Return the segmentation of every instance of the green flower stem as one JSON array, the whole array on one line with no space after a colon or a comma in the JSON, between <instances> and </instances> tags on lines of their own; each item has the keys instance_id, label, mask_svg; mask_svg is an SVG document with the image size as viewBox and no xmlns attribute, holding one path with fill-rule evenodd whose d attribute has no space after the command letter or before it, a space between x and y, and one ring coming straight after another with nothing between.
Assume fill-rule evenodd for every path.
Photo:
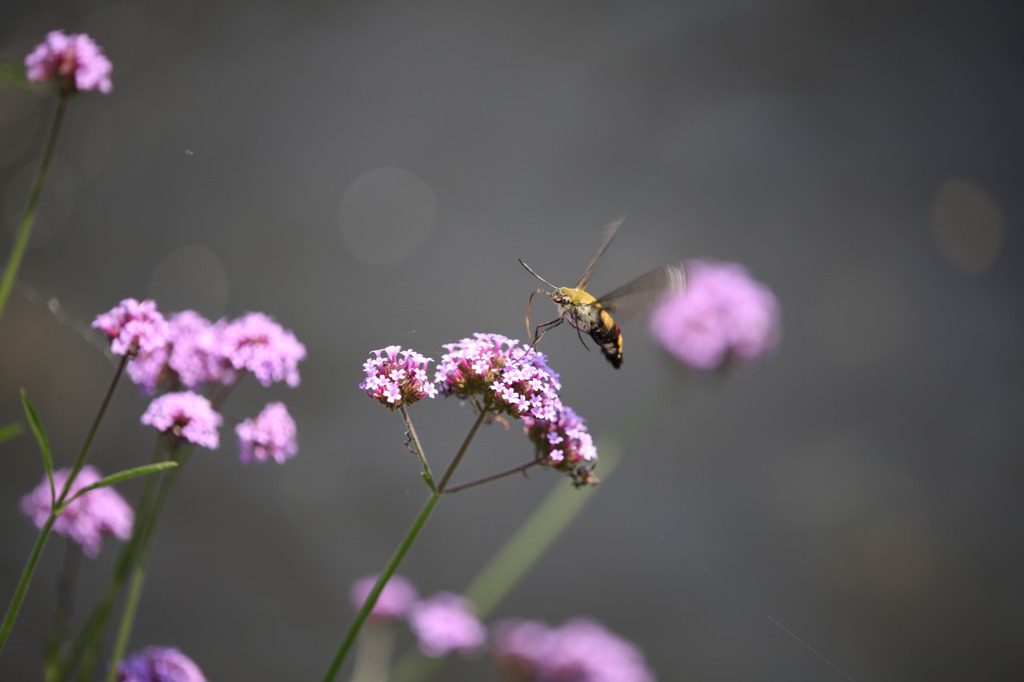
<instances>
[{"instance_id":1,"label":"green flower stem","mask_svg":"<svg viewBox=\"0 0 1024 682\"><path fill-rule=\"evenodd\" d=\"M66 543L64 560L57 588L57 600L52 631L47 645L44 663L44 681L49 682L54 682L61 671L61 664L60 659L68 633L73 607L73 599L76 580L82 552L80 547L74 543Z\"/></svg>"},{"instance_id":2,"label":"green flower stem","mask_svg":"<svg viewBox=\"0 0 1024 682\"><path fill-rule=\"evenodd\" d=\"M594 496L563 485L554 488L542 504L536 507L524 523L480 572L463 594L476 605L478 618L484 619L507 595L571 523ZM621 427L615 430L619 435L602 438L598 445L601 480L606 480L622 461L627 443L635 443L675 404L682 385L678 375L670 374L667 381L660 390L648 391L646 400L638 402Z\"/></svg>"},{"instance_id":3,"label":"green flower stem","mask_svg":"<svg viewBox=\"0 0 1024 682\"><path fill-rule=\"evenodd\" d=\"M394 629L388 624L380 624L369 621L357 644L352 675L350 682L387 682L389 678L390 659L394 642Z\"/></svg>"},{"instance_id":4,"label":"green flower stem","mask_svg":"<svg viewBox=\"0 0 1024 682\"><path fill-rule=\"evenodd\" d=\"M323 679L326 682L334 680L350 649L359 633L361 628L375 605L380 594L386 584L396 570L424 526L441 495L438 491L432 492L420 513L392 556L356 615L329 667Z\"/></svg>"},{"instance_id":5,"label":"green flower stem","mask_svg":"<svg viewBox=\"0 0 1024 682\"><path fill-rule=\"evenodd\" d=\"M0 319L2 319L3 313L27 246L34 222L41 193L63 121L69 94L62 92L58 99L56 110L41 160L30 193L22 221L0 283Z\"/></svg>"},{"instance_id":6,"label":"green flower stem","mask_svg":"<svg viewBox=\"0 0 1024 682\"><path fill-rule=\"evenodd\" d=\"M479 573L463 594L475 604L477 617L483 621L520 581L571 523L594 496L582 490L573 489L562 484L555 487L541 505L535 508L517 531ZM601 439L598 445L601 479L606 479L621 462L625 453L624 443L634 443L677 402L677 397L685 383L678 373L670 373L661 389L648 392L646 400L639 402L624 421L624 425L614 430L620 435ZM393 679L397 682L415 682L432 678L444 663L444 658L428 659L411 648L403 654L396 665Z\"/></svg>"},{"instance_id":7,"label":"green flower stem","mask_svg":"<svg viewBox=\"0 0 1024 682\"><path fill-rule=\"evenodd\" d=\"M172 487L184 465L184 460L187 454L176 447L170 459L179 462L179 466L164 475L161 479L156 499L147 514L142 526L142 532L138 547L138 556L132 569L131 580L116 639L109 663L107 682L116 682L119 665L125 654L134 623L144 583L148 560L160 513Z\"/></svg>"},{"instance_id":8,"label":"green flower stem","mask_svg":"<svg viewBox=\"0 0 1024 682\"><path fill-rule=\"evenodd\" d=\"M479 411L478 416L446 471L437 489L441 493L445 492L447 484L461 460L465 454L477 431L488 414L489 403L485 403Z\"/></svg>"},{"instance_id":9,"label":"green flower stem","mask_svg":"<svg viewBox=\"0 0 1024 682\"><path fill-rule=\"evenodd\" d=\"M428 486L432 492L436 492L437 490L431 470L423 450L421 442L419 440L412 422L404 405L400 405L400 410L415 453L419 459L423 468L422 474Z\"/></svg>"},{"instance_id":10,"label":"green flower stem","mask_svg":"<svg viewBox=\"0 0 1024 682\"><path fill-rule=\"evenodd\" d=\"M122 546L102 598L93 610L75 641L60 678L66 680L74 679L74 670L78 669L78 681L85 682L95 679L93 674L100 651L100 643L106 628L106 622L117 598L129 576L140 546L141 532L135 532L126 544ZM160 476L147 476L145 485L136 505L136 519L147 519L155 502ZM163 440L158 438L158 445L151 459L154 463L159 460L163 450L159 444ZM141 529L141 523L135 527Z\"/></svg>"},{"instance_id":11,"label":"green flower stem","mask_svg":"<svg viewBox=\"0 0 1024 682\"><path fill-rule=\"evenodd\" d=\"M124 355L118 365L113 378L102 401L99 409L60 495L53 506L49 517L42 528L24 569L0 629L0 654L3 649L26 594L39 558L58 515L55 511L61 508L77 475L84 465L86 455L109 405L115 388L123 372L128 358Z\"/></svg>"},{"instance_id":12,"label":"green flower stem","mask_svg":"<svg viewBox=\"0 0 1024 682\"><path fill-rule=\"evenodd\" d=\"M0 652L1 652L8 636L26 593L37 563L57 517L51 514L44 524L31 551L26 565L18 584L2 625L0 625Z\"/></svg>"}]
</instances>

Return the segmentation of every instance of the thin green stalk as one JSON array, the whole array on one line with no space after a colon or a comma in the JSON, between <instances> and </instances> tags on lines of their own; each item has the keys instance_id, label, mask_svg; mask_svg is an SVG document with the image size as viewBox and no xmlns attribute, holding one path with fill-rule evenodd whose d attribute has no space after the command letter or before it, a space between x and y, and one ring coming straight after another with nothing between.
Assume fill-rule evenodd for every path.
<instances>
[{"instance_id":1,"label":"thin green stalk","mask_svg":"<svg viewBox=\"0 0 1024 682\"><path fill-rule=\"evenodd\" d=\"M117 598L129 576L136 559L142 536L141 529L145 519L149 518L156 503L160 477L148 476L142 492L136 505L136 530L128 542L123 544L102 597L81 629L73 645L60 679L68 680L73 679L77 669L79 682L86 682L94 678L93 672L101 649L101 642L107 620ZM159 461L162 451L162 437L150 461Z\"/></svg>"},{"instance_id":2,"label":"thin green stalk","mask_svg":"<svg viewBox=\"0 0 1024 682\"><path fill-rule=\"evenodd\" d=\"M137 559L132 570L132 577L113 650L110 658L107 681L116 682L119 665L125 654L136 616L144 583L148 560L161 510L178 475L183 467L184 461L182 465L165 474L162 478L155 502L143 524ZM181 452L176 450L170 459L177 461L185 455Z\"/></svg>"},{"instance_id":3,"label":"thin green stalk","mask_svg":"<svg viewBox=\"0 0 1024 682\"><path fill-rule=\"evenodd\" d=\"M47 173L55 148L69 95L62 92L58 98L57 107L46 144L30 193L22 221L0 283L0 320L2 318L4 310L24 255L34 223L40 197Z\"/></svg>"},{"instance_id":4,"label":"thin green stalk","mask_svg":"<svg viewBox=\"0 0 1024 682\"><path fill-rule=\"evenodd\" d=\"M57 517L51 513L40 532L34 545L20 579L2 625L0 625L0 652L2 652L4 645L12 627L26 593L40 555Z\"/></svg>"},{"instance_id":5,"label":"thin green stalk","mask_svg":"<svg viewBox=\"0 0 1024 682\"><path fill-rule=\"evenodd\" d=\"M80 547L76 543L67 542L65 546L65 556L57 587L57 600L54 617L54 623L47 647L44 662L44 679L48 682L56 681L61 669L61 657L66 641L73 609L73 601L75 585L82 552Z\"/></svg>"},{"instance_id":6,"label":"thin green stalk","mask_svg":"<svg viewBox=\"0 0 1024 682\"><path fill-rule=\"evenodd\" d=\"M419 440L412 422L404 405L400 405L400 410L415 453L419 459L423 469L422 474L428 486L432 492L436 492L437 490L432 473L421 444Z\"/></svg>"},{"instance_id":7,"label":"thin green stalk","mask_svg":"<svg viewBox=\"0 0 1024 682\"><path fill-rule=\"evenodd\" d=\"M62 491L52 508L50 516L42 528L16 589L0 629L0 654L3 649L26 594L39 558L58 515L54 512L61 508L77 475L84 465L86 455L112 397L115 388L122 374L128 358L124 355L118 365L113 378L108 388Z\"/></svg>"},{"instance_id":8,"label":"thin green stalk","mask_svg":"<svg viewBox=\"0 0 1024 682\"><path fill-rule=\"evenodd\" d=\"M478 615L482 620L497 606L572 522L594 496L560 484L548 496L530 515L516 532L478 574L463 594L476 605ZM672 374L661 389L648 392L648 399L636 404L622 426L617 429L618 435L603 438L597 443L600 456L598 472L603 480L607 479L621 461L625 453L626 444L634 443L674 405L682 384L678 376Z\"/></svg>"},{"instance_id":9,"label":"thin green stalk","mask_svg":"<svg viewBox=\"0 0 1024 682\"><path fill-rule=\"evenodd\" d=\"M485 403L479 411L478 415L471 428L442 478L436 489L440 492L445 492L447 484L461 460L465 454L477 431L488 414L489 404Z\"/></svg>"},{"instance_id":10,"label":"thin green stalk","mask_svg":"<svg viewBox=\"0 0 1024 682\"><path fill-rule=\"evenodd\" d=\"M430 495L422 510L392 556L356 615L339 648L331 662L323 679L324 682L330 682L334 680L363 625L375 605L380 594L386 584L396 570L424 526L441 495L441 492L434 491Z\"/></svg>"}]
</instances>

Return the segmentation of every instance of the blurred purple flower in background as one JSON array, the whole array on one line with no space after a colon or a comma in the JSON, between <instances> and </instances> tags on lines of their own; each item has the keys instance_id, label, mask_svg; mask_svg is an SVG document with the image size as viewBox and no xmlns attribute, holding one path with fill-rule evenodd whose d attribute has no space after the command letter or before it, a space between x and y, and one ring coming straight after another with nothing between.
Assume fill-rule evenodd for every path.
<instances>
[{"instance_id":1,"label":"blurred purple flower in background","mask_svg":"<svg viewBox=\"0 0 1024 682\"><path fill-rule=\"evenodd\" d=\"M545 356L514 339L498 334L475 333L473 339L465 338L455 343L443 344L448 351L441 359L434 380L440 383L442 393L463 398L478 395L504 413L517 418L527 416L539 419L555 419L562 410L558 392L561 388L558 375L548 367Z\"/></svg>"},{"instance_id":2,"label":"blurred purple flower in background","mask_svg":"<svg viewBox=\"0 0 1024 682\"><path fill-rule=\"evenodd\" d=\"M70 503L58 517L53 527L55 531L81 545L86 556L95 557L101 552L103 536L111 535L126 541L131 535L134 518L133 510L117 491L108 486L93 490ZM51 492L48 479L45 475L39 486L21 499L22 510L31 518L37 527L42 528L51 513ZM70 488L67 499L82 489L103 479L98 470L86 464L81 470ZM66 483L71 470L64 468L54 472L54 484L58 497Z\"/></svg>"},{"instance_id":3,"label":"blurred purple flower in background","mask_svg":"<svg viewBox=\"0 0 1024 682\"><path fill-rule=\"evenodd\" d=\"M643 653L637 646L613 633L591 619L577 617L556 628L537 621L525 620L510 620L497 623L492 627L492 648L500 666L512 674L514 678L539 682L564 681L581 682L654 682L655 676L647 666Z\"/></svg>"},{"instance_id":4,"label":"blurred purple flower in background","mask_svg":"<svg viewBox=\"0 0 1024 682\"><path fill-rule=\"evenodd\" d=\"M424 397L433 398L437 392L436 386L428 380L427 365L434 360L410 349L406 350L397 345L392 345L379 350L370 351L376 355L364 361L363 368L368 378L358 385L368 396L377 400L389 408L394 409L417 402Z\"/></svg>"},{"instance_id":5,"label":"blurred purple flower in background","mask_svg":"<svg viewBox=\"0 0 1024 682\"><path fill-rule=\"evenodd\" d=\"M486 640L486 631L473 612L472 603L458 595L442 592L418 603L413 607L408 617L410 626L418 640L420 649L424 655L434 658L456 651L464 655L469 655L479 650Z\"/></svg>"},{"instance_id":6,"label":"blurred purple flower in background","mask_svg":"<svg viewBox=\"0 0 1024 682\"><path fill-rule=\"evenodd\" d=\"M169 321L169 333L171 348L167 362L169 367L176 375L182 386L194 391L208 383L231 385L237 380L237 373L231 366L220 350L219 336L227 322L221 321L215 325L194 311L188 310L174 314Z\"/></svg>"},{"instance_id":7,"label":"blurred purple flower in background","mask_svg":"<svg viewBox=\"0 0 1024 682\"><path fill-rule=\"evenodd\" d=\"M254 419L248 419L236 426L236 433L239 439L240 459L244 464L254 460L262 462L272 459L281 464L296 454L298 449L296 438L296 425L283 403L276 402L268 404Z\"/></svg>"},{"instance_id":8,"label":"blurred purple flower in background","mask_svg":"<svg viewBox=\"0 0 1024 682\"><path fill-rule=\"evenodd\" d=\"M118 682L207 682L205 677L198 666L188 657L176 648L151 646L131 655L120 663L117 678Z\"/></svg>"},{"instance_id":9,"label":"blurred purple flower in background","mask_svg":"<svg viewBox=\"0 0 1024 682\"><path fill-rule=\"evenodd\" d=\"M650 331L655 340L687 368L698 371L716 370L733 362L751 362L765 357L777 346L780 336L780 313L777 299L768 287L752 279L745 268L737 264L697 260L685 263L688 284L683 292L668 296L659 303L650 317Z\"/></svg>"},{"instance_id":10,"label":"blurred purple flower in background","mask_svg":"<svg viewBox=\"0 0 1024 682\"><path fill-rule=\"evenodd\" d=\"M382 621L392 621L404 619L418 599L418 592L410 581L399 575L392 575L382 591L370 614L371 618ZM350 589L350 597L354 607L358 610L362 606L377 580L378 576L369 576L356 581Z\"/></svg>"},{"instance_id":11,"label":"blurred purple flower in background","mask_svg":"<svg viewBox=\"0 0 1024 682\"><path fill-rule=\"evenodd\" d=\"M141 418L142 423L152 426L161 432L170 434L195 444L215 450L219 444L219 436L217 430L222 421L221 415L214 411L208 399L191 392L177 392L165 394L153 400Z\"/></svg>"},{"instance_id":12,"label":"blurred purple flower in background","mask_svg":"<svg viewBox=\"0 0 1024 682\"><path fill-rule=\"evenodd\" d=\"M48 33L46 39L33 50L24 60L28 81L57 81L63 91L67 93L79 91L98 90L106 94L112 91L111 75L112 63L102 52L100 47L86 34L66 34L60 29Z\"/></svg>"},{"instance_id":13,"label":"blurred purple flower in background","mask_svg":"<svg viewBox=\"0 0 1024 682\"><path fill-rule=\"evenodd\" d=\"M234 369L250 371L264 387L278 381L283 381L294 388L300 381L297 365L306 357L306 349L296 338L292 332L283 328L271 318L263 313L251 312L227 324L220 335L224 356Z\"/></svg>"},{"instance_id":14,"label":"blurred purple flower in background","mask_svg":"<svg viewBox=\"0 0 1024 682\"><path fill-rule=\"evenodd\" d=\"M133 355L164 351L169 341L168 325L162 314L157 309L156 303L151 300L139 301L133 298L126 298L109 311L101 314L93 321L92 326L104 332L111 341L111 352L117 355Z\"/></svg>"}]
</instances>

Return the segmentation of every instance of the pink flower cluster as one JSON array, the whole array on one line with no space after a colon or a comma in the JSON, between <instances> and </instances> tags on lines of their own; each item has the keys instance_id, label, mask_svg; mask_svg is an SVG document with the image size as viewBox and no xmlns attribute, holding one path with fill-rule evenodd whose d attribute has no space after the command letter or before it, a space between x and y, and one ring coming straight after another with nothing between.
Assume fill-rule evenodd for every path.
<instances>
[{"instance_id":1,"label":"pink flower cluster","mask_svg":"<svg viewBox=\"0 0 1024 682\"><path fill-rule=\"evenodd\" d=\"M121 495L110 486L91 490L68 504L58 517L53 527L56 532L81 545L83 552L90 557L97 557L101 550L103 537L111 535L126 541L131 535L134 519L133 511ZM41 529L49 517L52 509L52 500L49 480L44 476L42 482L21 500L21 509ZM98 470L86 464L79 472L70 488L66 499L71 499L77 492L103 479ZM59 497L71 472L70 467L53 472L55 495Z\"/></svg>"},{"instance_id":2,"label":"pink flower cluster","mask_svg":"<svg viewBox=\"0 0 1024 682\"><path fill-rule=\"evenodd\" d=\"M363 368L367 377L359 386L366 394L392 409L417 402L424 397L433 398L437 392L436 386L428 380L427 366L432 360L412 350L406 350L396 345L373 351L375 357L368 358L364 363Z\"/></svg>"},{"instance_id":3,"label":"pink flower cluster","mask_svg":"<svg viewBox=\"0 0 1024 682\"><path fill-rule=\"evenodd\" d=\"M470 656L482 647L486 638L485 628L473 613L473 605L467 600L455 594L442 592L421 601L417 591L409 580L394 574L385 585L371 611L371 617L382 624L406 619L416 637L422 654L435 658L454 652ZM355 609L361 608L377 580L377 576L369 576L355 582L349 592Z\"/></svg>"},{"instance_id":4,"label":"pink flower cluster","mask_svg":"<svg viewBox=\"0 0 1024 682\"><path fill-rule=\"evenodd\" d=\"M252 311L236 319L210 322L194 311L178 312L166 320L152 300L139 301L129 298L96 318L92 325L107 334L114 354L129 356L127 372L145 393L153 394L160 390L169 391L154 399L142 417L142 422L178 439L212 449L219 446L218 429L224 420L201 391L214 392L234 385L249 373L264 387L280 381L294 387L300 382L298 363L305 358L306 349L291 332L266 315ZM282 403L271 403L256 418L243 421L236 427L242 462L274 460L281 463L297 453L295 423Z\"/></svg>"},{"instance_id":5,"label":"pink flower cluster","mask_svg":"<svg viewBox=\"0 0 1024 682\"><path fill-rule=\"evenodd\" d=\"M769 288L750 277L746 269L737 264L698 260L683 264L687 274L687 287L679 293L668 296L654 310L650 319L650 328L653 338L684 366L695 371L716 370L737 362L751 362L769 355L777 345L780 337L780 313L777 299Z\"/></svg>"},{"instance_id":6,"label":"pink flower cluster","mask_svg":"<svg viewBox=\"0 0 1024 682\"><path fill-rule=\"evenodd\" d=\"M516 340L497 334L474 333L473 337L443 345L447 352L442 357L434 374L434 381L443 395L473 400L476 407L492 414L524 419L527 434L536 445L538 461L569 474L577 486L597 483L590 471L598 456L583 420L561 402L559 376L548 365L545 355ZM377 351L363 365L368 378L359 385L369 396L393 409L415 402L423 397L434 397L439 389L426 378L427 363L433 361L411 350L391 346Z\"/></svg>"},{"instance_id":7,"label":"pink flower cluster","mask_svg":"<svg viewBox=\"0 0 1024 682\"><path fill-rule=\"evenodd\" d=\"M492 646L499 665L516 679L544 682L551 680L571 680L575 682L655 682L655 676L647 665L642 652L637 646L609 631L595 621L587 618L578 618L568 621L559 627L552 627L542 622L529 620L511 620L498 623L493 628Z\"/></svg>"},{"instance_id":8,"label":"pink flower cluster","mask_svg":"<svg viewBox=\"0 0 1024 682\"><path fill-rule=\"evenodd\" d=\"M191 659L176 648L151 646L133 654L122 661L118 667L117 682L207 682L200 668Z\"/></svg>"},{"instance_id":9,"label":"pink flower cluster","mask_svg":"<svg viewBox=\"0 0 1024 682\"><path fill-rule=\"evenodd\" d=\"M79 91L96 90L107 94L112 91L111 73L112 65L99 46L86 34L66 34L59 29L48 33L46 39L33 50L25 59L28 81L56 81L64 92L71 93Z\"/></svg>"}]
</instances>

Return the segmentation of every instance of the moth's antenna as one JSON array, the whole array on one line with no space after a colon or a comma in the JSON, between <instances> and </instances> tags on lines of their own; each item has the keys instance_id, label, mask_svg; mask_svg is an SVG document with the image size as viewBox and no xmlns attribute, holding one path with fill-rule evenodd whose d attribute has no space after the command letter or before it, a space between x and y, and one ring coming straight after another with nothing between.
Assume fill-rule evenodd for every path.
<instances>
[{"instance_id":1,"label":"moth's antenna","mask_svg":"<svg viewBox=\"0 0 1024 682\"><path fill-rule=\"evenodd\" d=\"M521 259L518 259L521 265L531 274L540 281L544 283L553 289L558 288L540 276L528 265Z\"/></svg>"}]
</instances>

